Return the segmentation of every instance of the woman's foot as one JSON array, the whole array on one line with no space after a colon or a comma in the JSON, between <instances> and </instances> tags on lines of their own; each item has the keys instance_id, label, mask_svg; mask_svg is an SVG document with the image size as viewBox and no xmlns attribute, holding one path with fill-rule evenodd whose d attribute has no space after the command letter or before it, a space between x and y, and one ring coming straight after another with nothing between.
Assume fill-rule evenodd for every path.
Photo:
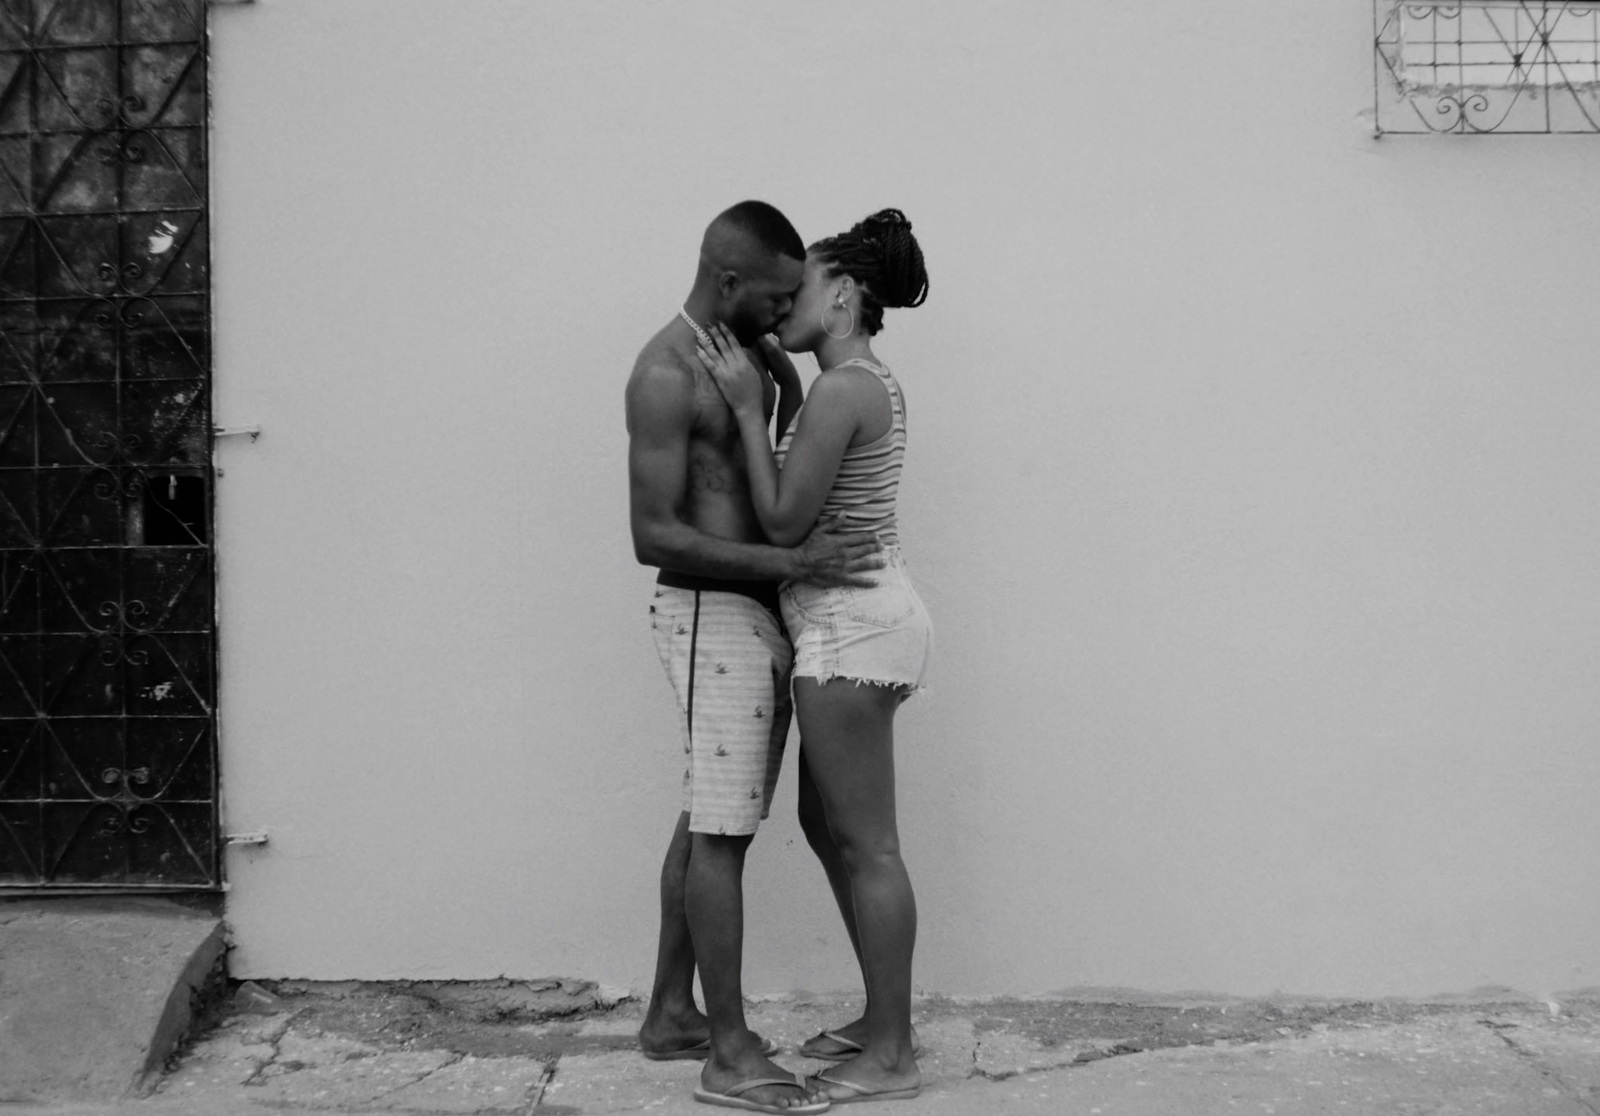
<instances>
[{"instance_id":1,"label":"woman's foot","mask_svg":"<svg viewBox=\"0 0 1600 1116\"><path fill-rule=\"evenodd\" d=\"M820 1088L805 1078L785 1070L751 1047L740 1056L729 1061L710 1057L700 1076L700 1087L696 1092L696 1099L706 1103L718 1104L715 1098L736 1095L739 1100L779 1110L804 1109L827 1099ZM752 1081L768 1082L749 1088Z\"/></svg>"},{"instance_id":2,"label":"woman's foot","mask_svg":"<svg viewBox=\"0 0 1600 1116\"><path fill-rule=\"evenodd\" d=\"M904 1058L893 1065L887 1065L866 1053L808 1078L808 1084L817 1094L835 1104L842 1104L876 1100L910 1099L919 1095L922 1084L920 1070L914 1059Z\"/></svg>"},{"instance_id":3,"label":"woman's foot","mask_svg":"<svg viewBox=\"0 0 1600 1116\"><path fill-rule=\"evenodd\" d=\"M652 1001L638 1034L640 1049L648 1056L660 1058L664 1057L687 1056L685 1052L693 1050L702 1058L709 1050L709 1023L705 1015L692 1005L686 1009L672 1010L664 1006L658 1008L657 1001Z\"/></svg>"},{"instance_id":4,"label":"woman's foot","mask_svg":"<svg viewBox=\"0 0 1600 1116\"><path fill-rule=\"evenodd\" d=\"M638 1034L640 1050L648 1059L661 1061L705 1059L710 1053L709 1023L704 1015L696 1011L691 1015L681 1015L673 1019L663 1018L652 1020L648 1015ZM764 1055L775 1054L780 1048L776 1041L755 1035L758 1046Z\"/></svg>"},{"instance_id":5,"label":"woman's foot","mask_svg":"<svg viewBox=\"0 0 1600 1116\"><path fill-rule=\"evenodd\" d=\"M866 1020L864 1016L840 1028L822 1031L801 1045L798 1051L802 1056L829 1061L844 1061L855 1057L863 1051L868 1034ZM922 1049L919 1035L913 1024L910 1031L912 1057L920 1056Z\"/></svg>"}]
</instances>

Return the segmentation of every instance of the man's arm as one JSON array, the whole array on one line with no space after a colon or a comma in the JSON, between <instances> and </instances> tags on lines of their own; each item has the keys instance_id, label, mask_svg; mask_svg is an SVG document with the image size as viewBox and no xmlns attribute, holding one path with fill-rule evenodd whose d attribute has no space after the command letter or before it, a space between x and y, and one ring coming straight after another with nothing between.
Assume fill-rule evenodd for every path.
<instances>
[{"instance_id":1,"label":"man's arm","mask_svg":"<svg viewBox=\"0 0 1600 1116\"><path fill-rule=\"evenodd\" d=\"M839 534L821 527L795 549L727 540L702 532L681 518L687 491L690 435L695 414L692 382L677 368L658 366L644 368L629 384L626 399L629 443L630 519L636 557L641 564L670 568L684 573L744 580L798 580L827 585L870 585L859 572L881 566L878 541L870 534Z\"/></svg>"}]
</instances>

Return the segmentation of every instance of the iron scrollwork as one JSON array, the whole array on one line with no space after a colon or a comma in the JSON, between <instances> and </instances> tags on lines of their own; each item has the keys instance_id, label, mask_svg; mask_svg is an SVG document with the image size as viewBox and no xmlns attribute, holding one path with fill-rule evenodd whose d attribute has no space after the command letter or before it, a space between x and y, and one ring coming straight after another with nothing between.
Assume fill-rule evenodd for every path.
<instances>
[{"instance_id":1,"label":"iron scrollwork","mask_svg":"<svg viewBox=\"0 0 1600 1116\"><path fill-rule=\"evenodd\" d=\"M210 888L220 885L215 773L215 632L211 541L210 374L205 2L193 0L143 4L34 0L0 9L0 201L0 888Z\"/></svg>"},{"instance_id":2,"label":"iron scrollwork","mask_svg":"<svg viewBox=\"0 0 1600 1116\"><path fill-rule=\"evenodd\" d=\"M1590 0L1479 0L1475 3L1419 3L1414 0L1374 0L1374 114L1376 133L1493 134L1600 134L1600 9Z\"/></svg>"}]
</instances>

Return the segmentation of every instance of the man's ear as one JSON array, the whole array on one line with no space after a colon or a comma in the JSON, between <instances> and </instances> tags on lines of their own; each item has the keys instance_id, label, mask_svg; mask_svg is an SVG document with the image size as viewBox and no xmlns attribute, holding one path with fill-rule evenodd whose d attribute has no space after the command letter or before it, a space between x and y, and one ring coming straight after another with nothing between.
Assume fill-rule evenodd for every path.
<instances>
[{"instance_id":1,"label":"man's ear","mask_svg":"<svg viewBox=\"0 0 1600 1116\"><path fill-rule=\"evenodd\" d=\"M738 273L732 270L725 270L718 275L718 288L720 295L724 298L731 298L737 290L740 284L740 279Z\"/></svg>"}]
</instances>

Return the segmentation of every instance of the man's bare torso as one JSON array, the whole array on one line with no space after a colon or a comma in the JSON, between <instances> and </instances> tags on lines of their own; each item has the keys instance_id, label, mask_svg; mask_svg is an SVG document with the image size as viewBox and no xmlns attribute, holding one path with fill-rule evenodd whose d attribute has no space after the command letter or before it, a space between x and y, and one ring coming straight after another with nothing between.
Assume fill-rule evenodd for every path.
<instances>
[{"instance_id":1,"label":"man's bare torso","mask_svg":"<svg viewBox=\"0 0 1600 1116\"><path fill-rule=\"evenodd\" d=\"M670 368L683 377L685 393L692 393L693 414L688 435L688 460L682 514L684 521L707 534L740 542L763 543L767 541L754 509L749 490L746 463L739 428L732 411L708 373L689 354L667 337L671 327L654 336L641 352L631 376L636 380L645 368ZM764 388L764 409L770 421L776 398L776 389L769 379ZM758 348L749 350L758 367L766 368Z\"/></svg>"}]
</instances>

